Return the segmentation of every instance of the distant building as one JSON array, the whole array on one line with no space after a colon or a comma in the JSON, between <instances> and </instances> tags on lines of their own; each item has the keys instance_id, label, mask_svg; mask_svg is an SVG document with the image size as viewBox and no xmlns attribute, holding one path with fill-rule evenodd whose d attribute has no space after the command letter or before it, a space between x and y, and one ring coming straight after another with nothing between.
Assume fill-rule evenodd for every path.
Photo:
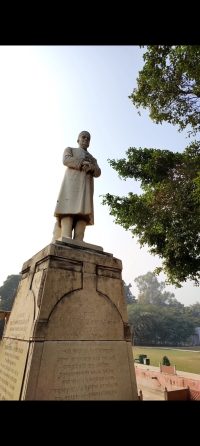
<instances>
[{"instance_id":1,"label":"distant building","mask_svg":"<svg viewBox=\"0 0 200 446\"><path fill-rule=\"evenodd\" d=\"M200 327L196 327L198 328L195 328L195 334L191 336L191 339L192 345L200 345Z\"/></svg>"}]
</instances>

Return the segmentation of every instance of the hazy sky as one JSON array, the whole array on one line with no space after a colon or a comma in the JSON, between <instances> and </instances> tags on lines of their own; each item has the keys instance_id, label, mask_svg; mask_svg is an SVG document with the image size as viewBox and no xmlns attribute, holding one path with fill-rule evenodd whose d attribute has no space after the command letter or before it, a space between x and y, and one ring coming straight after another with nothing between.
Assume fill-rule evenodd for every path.
<instances>
[{"instance_id":1,"label":"hazy sky","mask_svg":"<svg viewBox=\"0 0 200 446\"><path fill-rule=\"evenodd\" d=\"M123 266L122 276L126 283L132 283L132 293L137 296L138 292L134 279L161 265L161 260L149 254L147 248L140 248L136 238L115 223L106 206L102 206L100 195L109 193L122 196L131 191L135 193L140 192L139 183L133 180L121 181L116 172L108 165L107 159L117 159L125 157L125 152L129 147L156 148L182 152L190 142L186 137L188 132L178 133L177 128L169 124L157 125L150 120L147 111L142 111L141 118L128 97L136 85L136 78L143 65L142 50L137 46L0 46L1 69L0 74L0 121L1 125L0 138L1 155L0 172L1 202L1 254L0 287L9 275L21 272L22 264L50 243L55 219L53 215L65 168L62 163L63 150L68 146L77 147L77 136L83 129L91 132L91 141L89 151L97 160L102 172L101 176L95 180L94 207L95 225L86 229L84 241L102 246L105 251L122 260ZM174 292L177 299L185 305L190 305L200 300L200 290L189 281L180 289L176 289L172 286L167 286L166 290ZM157 277L159 281L166 279L163 274Z\"/></svg>"}]
</instances>

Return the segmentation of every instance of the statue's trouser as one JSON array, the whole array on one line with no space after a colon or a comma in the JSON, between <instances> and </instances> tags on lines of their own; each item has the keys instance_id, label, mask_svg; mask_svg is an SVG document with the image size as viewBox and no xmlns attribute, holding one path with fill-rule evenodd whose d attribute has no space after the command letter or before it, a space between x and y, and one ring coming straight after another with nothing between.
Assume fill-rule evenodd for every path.
<instances>
[{"instance_id":1,"label":"statue's trouser","mask_svg":"<svg viewBox=\"0 0 200 446\"><path fill-rule=\"evenodd\" d=\"M53 237L51 243L55 243L56 240L61 237L72 238L73 217L69 216L61 218L61 228L60 228L58 219L56 219L56 224L55 222L53 233ZM75 225L74 232L74 239L79 241L83 241L86 224L87 223L83 220L78 220Z\"/></svg>"},{"instance_id":2,"label":"statue's trouser","mask_svg":"<svg viewBox=\"0 0 200 446\"><path fill-rule=\"evenodd\" d=\"M64 216L61 220L61 237L73 238L72 237L72 232L73 218L69 216L65 217Z\"/></svg>"},{"instance_id":3,"label":"statue's trouser","mask_svg":"<svg viewBox=\"0 0 200 446\"><path fill-rule=\"evenodd\" d=\"M78 220L76 223L74 230L74 239L79 241L83 241L85 230L86 225L86 221L82 220Z\"/></svg>"},{"instance_id":4,"label":"statue's trouser","mask_svg":"<svg viewBox=\"0 0 200 446\"><path fill-rule=\"evenodd\" d=\"M61 227L59 225L59 220L57 217L56 220L53 231L53 237L51 243L55 243L55 241L61 237Z\"/></svg>"}]
</instances>

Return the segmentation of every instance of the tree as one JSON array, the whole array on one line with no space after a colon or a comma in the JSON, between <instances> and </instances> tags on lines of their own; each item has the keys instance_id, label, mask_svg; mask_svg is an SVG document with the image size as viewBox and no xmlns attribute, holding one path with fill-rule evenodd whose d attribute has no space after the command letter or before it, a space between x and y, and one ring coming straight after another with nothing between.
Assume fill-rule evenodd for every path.
<instances>
[{"instance_id":1,"label":"tree","mask_svg":"<svg viewBox=\"0 0 200 446\"><path fill-rule=\"evenodd\" d=\"M156 305L146 305L137 303L136 305L128 305L127 307L132 334L133 342L137 345L172 345L176 346L184 344L189 340L190 336L195 334L196 320L184 310L184 305L182 309L170 307L167 305L164 307L160 307Z\"/></svg>"},{"instance_id":2,"label":"tree","mask_svg":"<svg viewBox=\"0 0 200 446\"><path fill-rule=\"evenodd\" d=\"M184 344L190 340L190 336L194 334L196 328L199 324L200 318L198 318L200 309L200 304L197 303L186 308L185 306L176 300L173 293L164 291L165 286L165 282L159 282L155 274L149 271L147 274L139 276L134 280L139 290L139 293L136 305L128 305L127 307L132 334L133 342L138 345L180 345Z\"/></svg>"},{"instance_id":3,"label":"tree","mask_svg":"<svg viewBox=\"0 0 200 446\"><path fill-rule=\"evenodd\" d=\"M21 278L21 275L9 275L6 280L0 288L0 310L11 311L12 307L17 291L18 286Z\"/></svg>"},{"instance_id":4,"label":"tree","mask_svg":"<svg viewBox=\"0 0 200 446\"><path fill-rule=\"evenodd\" d=\"M194 141L181 153L165 150L129 148L126 154L128 159L108 160L112 168L116 170L121 179L133 178L141 181L142 194L138 195L130 192L126 198L109 194L103 196L102 204L109 206L110 215L115 216L115 223L121 225L126 230L130 230L134 236L138 237L141 246L148 245L150 254L157 255L163 260L162 267L155 269L156 274L163 270L169 282L180 288L182 283L189 279L193 281L196 286L200 284L200 239L199 235L200 207L200 142Z\"/></svg>"},{"instance_id":5,"label":"tree","mask_svg":"<svg viewBox=\"0 0 200 446\"><path fill-rule=\"evenodd\" d=\"M134 88L132 93L129 97L137 108L143 107L144 109L148 108L150 112L149 117L157 124L166 121L175 125L179 125L179 131L183 130L190 124L193 130L188 133L195 134L200 130L200 120L199 116L200 108L200 45L177 45L173 46L167 45L154 45L147 46L147 50L143 55L144 65L137 79L137 88Z\"/></svg>"},{"instance_id":6,"label":"tree","mask_svg":"<svg viewBox=\"0 0 200 446\"><path fill-rule=\"evenodd\" d=\"M147 345L154 339L155 335L154 336L156 320L159 320L158 313L161 310L153 305L150 307L138 304L134 305L128 305L127 308L129 319L132 334L133 344L135 343L140 344Z\"/></svg>"},{"instance_id":7,"label":"tree","mask_svg":"<svg viewBox=\"0 0 200 446\"><path fill-rule=\"evenodd\" d=\"M200 302L196 302L196 303L191 305L188 307L186 307L192 315L194 317L198 319L199 321L199 327L200 325Z\"/></svg>"},{"instance_id":8,"label":"tree","mask_svg":"<svg viewBox=\"0 0 200 446\"><path fill-rule=\"evenodd\" d=\"M168 366L172 365L171 364L167 356L164 356L162 360L162 364Z\"/></svg>"},{"instance_id":9,"label":"tree","mask_svg":"<svg viewBox=\"0 0 200 446\"><path fill-rule=\"evenodd\" d=\"M138 237L141 246L148 245L150 253L159 256L163 261L162 266L154 271L158 273L162 270L166 274L168 281L178 287L188 279L193 281L195 285L200 285L200 239L199 235L200 205L200 141L194 141L181 153L175 153L165 150L129 148L126 154L128 159L108 160L110 164L118 173L121 179L133 178L141 181L141 187L144 193L137 195L130 192L127 197L121 197L108 194L104 195L102 203L108 205L116 223L131 231L133 235ZM138 87L134 89L130 98L136 107L149 108L151 119L156 123L166 122L179 125L179 132L190 125L192 129L188 134L196 134L200 129L200 46L180 45L176 46L160 45L147 46L147 51L143 56L145 63L137 79Z\"/></svg>"},{"instance_id":10,"label":"tree","mask_svg":"<svg viewBox=\"0 0 200 446\"><path fill-rule=\"evenodd\" d=\"M194 317L187 313L186 309L183 305L182 308L174 307L170 307L168 306L163 309L162 321L162 325L168 326L168 331L167 342L175 345L179 345L184 344L189 341L190 336L195 333L196 321Z\"/></svg>"},{"instance_id":11,"label":"tree","mask_svg":"<svg viewBox=\"0 0 200 446\"><path fill-rule=\"evenodd\" d=\"M4 281L2 286L0 288L0 310L3 311L11 311L12 307L16 294L19 282L21 278L21 275L11 275L7 277L6 281ZM0 322L0 340L2 337L5 324L5 320L3 318Z\"/></svg>"},{"instance_id":12,"label":"tree","mask_svg":"<svg viewBox=\"0 0 200 446\"><path fill-rule=\"evenodd\" d=\"M147 274L136 277L134 280L139 290L138 300L138 304L148 305L151 304L156 305L162 307L168 304L173 305L172 302L177 299L174 299L174 293L163 291L165 287L165 282L161 282L159 283L157 278L155 274L149 271Z\"/></svg>"},{"instance_id":13,"label":"tree","mask_svg":"<svg viewBox=\"0 0 200 446\"><path fill-rule=\"evenodd\" d=\"M125 281L124 283L124 288L126 299L126 304L129 305L136 303L136 299L133 295L130 289L132 286L130 282L129 285L126 285Z\"/></svg>"},{"instance_id":14,"label":"tree","mask_svg":"<svg viewBox=\"0 0 200 446\"><path fill-rule=\"evenodd\" d=\"M200 303L198 302L195 303L195 304L188 306L185 307L185 314L186 314L188 319L190 319L194 320L195 326L195 328L200 327Z\"/></svg>"}]
</instances>

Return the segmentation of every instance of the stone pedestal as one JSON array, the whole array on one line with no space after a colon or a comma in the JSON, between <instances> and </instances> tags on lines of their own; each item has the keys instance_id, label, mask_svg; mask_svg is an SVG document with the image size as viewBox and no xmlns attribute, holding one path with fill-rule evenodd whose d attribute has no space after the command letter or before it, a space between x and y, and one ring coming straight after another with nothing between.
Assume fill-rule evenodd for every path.
<instances>
[{"instance_id":1,"label":"stone pedestal","mask_svg":"<svg viewBox=\"0 0 200 446\"><path fill-rule=\"evenodd\" d=\"M5 329L0 354L0 400L138 400L135 372L132 352L131 335L126 306L123 283L121 276L122 262L111 255L103 252L102 248L82 242L74 244L68 239L60 239L54 244L50 244L23 265L22 276L12 311Z\"/></svg>"}]
</instances>

